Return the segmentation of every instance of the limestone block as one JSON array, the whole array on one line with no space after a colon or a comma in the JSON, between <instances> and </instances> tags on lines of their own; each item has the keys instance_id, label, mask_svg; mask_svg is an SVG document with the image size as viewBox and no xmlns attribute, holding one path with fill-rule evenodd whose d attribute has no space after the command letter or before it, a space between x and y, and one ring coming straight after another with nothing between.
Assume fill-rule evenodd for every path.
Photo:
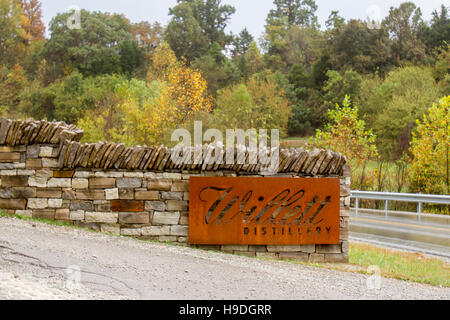
<instances>
[{"instance_id":1,"label":"limestone block","mask_svg":"<svg viewBox=\"0 0 450 320\"><path fill-rule=\"evenodd\" d=\"M40 146L39 157L44 158L49 158L53 157L53 147L46 146L42 146L41 148Z\"/></svg>"},{"instance_id":2,"label":"limestone block","mask_svg":"<svg viewBox=\"0 0 450 320\"><path fill-rule=\"evenodd\" d=\"M149 227L143 227L142 230L142 236L166 236L170 235L171 226L151 226Z\"/></svg>"},{"instance_id":3,"label":"limestone block","mask_svg":"<svg viewBox=\"0 0 450 320\"><path fill-rule=\"evenodd\" d=\"M117 187L120 188L140 188L142 185L142 179L138 178L118 178L117 181Z\"/></svg>"},{"instance_id":4,"label":"limestone block","mask_svg":"<svg viewBox=\"0 0 450 320\"><path fill-rule=\"evenodd\" d=\"M157 191L140 191L136 190L135 195L135 199L138 200L159 200L159 192Z\"/></svg>"},{"instance_id":5,"label":"limestone block","mask_svg":"<svg viewBox=\"0 0 450 320\"><path fill-rule=\"evenodd\" d=\"M144 212L134 213L124 212L120 212L119 215L119 223L124 224L148 224L150 221L149 217L149 213Z\"/></svg>"},{"instance_id":6,"label":"limestone block","mask_svg":"<svg viewBox=\"0 0 450 320\"><path fill-rule=\"evenodd\" d=\"M59 188L57 187L64 188L71 188L72 179L66 178L52 178L47 182L47 186L50 188Z\"/></svg>"},{"instance_id":7,"label":"limestone block","mask_svg":"<svg viewBox=\"0 0 450 320\"><path fill-rule=\"evenodd\" d=\"M168 200L167 203L167 209L165 210L172 211L184 211L188 210L188 203L185 201L172 200Z\"/></svg>"},{"instance_id":8,"label":"limestone block","mask_svg":"<svg viewBox=\"0 0 450 320\"><path fill-rule=\"evenodd\" d=\"M75 211L70 211L70 220L75 221L83 221L85 218L85 211L79 210Z\"/></svg>"},{"instance_id":9,"label":"limestone block","mask_svg":"<svg viewBox=\"0 0 450 320\"><path fill-rule=\"evenodd\" d=\"M178 212L159 212L155 211L153 217L152 224L157 225L178 225L180 217L180 213Z\"/></svg>"},{"instance_id":10,"label":"limestone block","mask_svg":"<svg viewBox=\"0 0 450 320\"><path fill-rule=\"evenodd\" d=\"M114 188L116 185L116 179L114 178L90 178L89 181L89 188L94 189Z\"/></svg>"},{"instance_id":11,"label":"limestone block","mask_svg":"<svg viewBox=\"0 0 450 320\"><path fill-rule=\"evenodd\" d=\"M62 206L62 201L64 200L60 199L48 199L48 207L51 208L61 208Z\"/></svg>"},{"instance_id":12,"label":"limestone block","mask_svg":"<svg viewBox=\"0 0 450 320\"><path fill-rule=\"evenodd\" d=\"M105 190L106 200L115 200L119 199L119 190L118 188L115 188L111 189L107 189Z\"/></svg>"},{"instance_id":13,"label":"limestone block","mask_svg":"<svg viewBox=\"0 0 450 320\"><path fill-rule=\"evenodd\" d=\"M48 208L48 199L28 199L28 208L33 209L44 209Z\"/></svg>"},{"instance_id":14,"label":"limestone block","mask_svg":"<svg viewBox=\"0 0 450 320\"><path fill-rule=\"evenodd\" d=\"M86 212L85 215L85 221L88 223L101 223L116 224L118 221L118 213L104 212Z\"/></svg>"},{"instance_id":15,"label":"limestone block","mask_svg":"<svg viewBox=\"0 0 450 320\"><path fill-rule=\"evenodd\" d=\"M175 236L186 236L186 238L189 234L189 227L187 226L175 225L170 227L170 235Z\"/></svg>"},{"instance_id":16,"label":"limestone block","mask_svg":"<svg viewBox=\"0 0 450 320\"><path fill-rule=\"evenodd\" d=\"M147 186L148 190L165 191L171 191L172 181L168 179L151 179L147 181Z\"/></svg>"},{"instance_id":17,"label":"limestone block","mask_svg":"<svg viewBox=\"0 0 450 320\"><path fill-rule=\"evenodd\" d=\"M78 178L74 178L72 181L72 188L75 189L87 189L89 186L89 180L87 179Z\"/></svg>"},{"instance_id":18,"label":"limestone block","mask_svg":"<svg viewBox=\"0 0 450 320\"><path fill-rule=\"evenodd\" d=\"M146 201L145 204L145 210L148 211L158 211L163 212L166 210L166 206L165 202L159 201Z\"/></svg>"},{"instance_id":19,"label":"limestone block","mask_svg":"<svg viewBox=\"0 0 450 320\"><path fill-rule=\"evenodd\" d=\"M0 199L0 208L7 210L24 210L26 207L27 201L24 199Z\"/></svg>"},{"instance_id":20,"label":"limestone block","mask_svg":"<svg viewBox=\"0 0 450 320\"><path fill-rule=\"evenodd\" d=\"M125 236L138 237L142 235L142 233L141 228L135 229L136 228L130 229L126 228L122 228L121 231L121 235Z\"/></svg>"}]
</instances>

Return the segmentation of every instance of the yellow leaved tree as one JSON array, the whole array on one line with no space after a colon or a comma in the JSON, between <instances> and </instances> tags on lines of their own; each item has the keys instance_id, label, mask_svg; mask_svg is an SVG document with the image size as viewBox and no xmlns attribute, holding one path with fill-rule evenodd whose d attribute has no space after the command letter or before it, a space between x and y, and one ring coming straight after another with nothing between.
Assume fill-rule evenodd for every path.
<instances>
[{"instance_id":1,"label":"yellow leaved tree","mask_svg":"<svg viewBox=\"0 0 450 320\"><path fill-rule=\"evenodd\" d=\"M450 138L450 96L441 99L439 103L432 106L424 116L422 121L417 120L417 132L413 133L413 138L410 150L413 157L410 169L412 191L433 194L450 194L449 179Z\"/></svg>"},{"instance_id":2,"label":"yellow leaved tree","mask_svg":"<svg viewBox=\"0 0 450 320\"><path fill-rule=\"evenodd\" d=\"M182 61L178 61L169 46L163 43L155 52L152 58L153 63L147 76L147 82L139 80L114 77L113 81L108 81L108 89L114 96L116 103L103 104L98 102L77 124L86 131L85 140L91 142L101 140L123 142L129 145L150 145L169 144L173 129L185 126L197 112L210 112L212 108L212 101L207 92L207 83L199 72L190 68ZM109 121L114 118L113 122Z\"/></svg>"}]
</instances>

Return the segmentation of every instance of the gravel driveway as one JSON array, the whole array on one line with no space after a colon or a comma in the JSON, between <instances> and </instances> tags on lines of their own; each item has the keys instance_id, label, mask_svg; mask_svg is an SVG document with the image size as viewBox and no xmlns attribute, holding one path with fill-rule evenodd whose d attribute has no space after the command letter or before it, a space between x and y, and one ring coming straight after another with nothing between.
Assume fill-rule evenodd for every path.
<instances>
[{"instance_id":1,"label":"gravel driveway","mask_svg":"<svg viewBox=\"0 0 450 320\"><path fill-rule=\"evenodd\" d=\"M275 299L436 299L450 299L450 289L382 278L381 289L369 289L366 275L324 269L277 261L269 261L135 240L93 233L87 231L7 218L0 218L0 299L208 299Z\"/></svg>"}]
</instances>

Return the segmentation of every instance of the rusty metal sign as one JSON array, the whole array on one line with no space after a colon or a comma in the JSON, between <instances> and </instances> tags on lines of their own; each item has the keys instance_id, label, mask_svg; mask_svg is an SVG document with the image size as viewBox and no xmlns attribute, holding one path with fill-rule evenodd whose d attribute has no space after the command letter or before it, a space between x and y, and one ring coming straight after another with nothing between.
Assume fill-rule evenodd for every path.
<instances>
[{"instance_id":1,"label":"rusty metal sign","mask_svg":"<svg viewBox=\"0 0 450 320\"><path fill-rule=\"evenodd\" d=\"M336 178L307 179L301 178L251 178L191 177L190 181L189 222L189 244L232 245L287 245L310 244L339 244L340 220L340 181Z\"/></svg>"}]
</instances>

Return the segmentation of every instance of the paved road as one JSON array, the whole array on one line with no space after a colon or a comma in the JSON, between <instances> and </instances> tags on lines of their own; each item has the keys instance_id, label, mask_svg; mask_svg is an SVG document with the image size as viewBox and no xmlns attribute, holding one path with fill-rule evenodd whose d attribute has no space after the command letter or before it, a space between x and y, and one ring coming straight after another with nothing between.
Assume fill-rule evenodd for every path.
<instances>
[{"instance_id":1,"label":"paved road","mask_svg":"<svg viewBox=\"0 0 450 320\"><path fill-rule=\"evenodd\" d=\"M365 242L401 249L420 252L445 258L450 260L450 225L439 224L427 222L419 222L415 220L391 216L387 217L373 214L364 213L357 216L353 214L350 220L351 239L356 241Z\"/></svg>"},{"instance_id":2,"label":"paved road","mask_svg":"<svg viewBox=\"0 0 450 320\"><path fill-rule=\"evenodd\" d=\"M390 279L381 279L381 290L369 289L366 275L324 269L277 261L269 261L154 243L104 235L81 230L59 227L7 218L0 218L0 299L195 299L358 299L450 299L450 289L430 286ZM77 289L78 268L82 285Z\"/></svg>"}]
</instances>

